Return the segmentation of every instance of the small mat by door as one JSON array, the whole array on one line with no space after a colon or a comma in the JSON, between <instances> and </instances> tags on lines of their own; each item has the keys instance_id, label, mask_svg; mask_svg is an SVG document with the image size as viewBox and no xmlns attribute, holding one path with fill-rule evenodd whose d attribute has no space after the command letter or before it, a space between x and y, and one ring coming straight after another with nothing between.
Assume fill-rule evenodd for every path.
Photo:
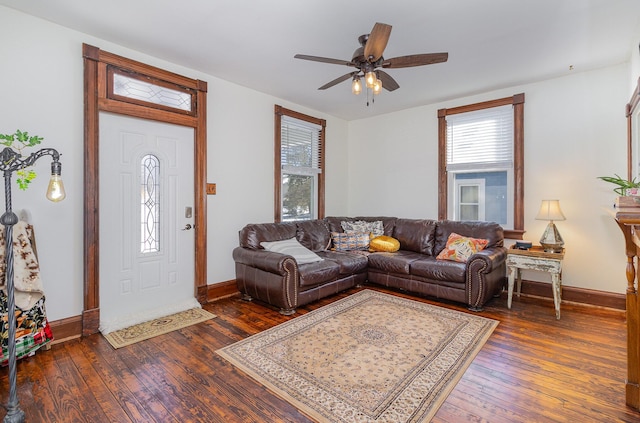
<instances>
[{"instance_id":1,"label":"small mat by door","mask_svg":"<svg viewBox=\"0 0 640 423\"><path fill-rule=\"evenodd\" d=\"M211 319L217 316L201 308L193 308L184 311L155 319L112 332L103 335L112 346L116 349L157 336Z\"/></svg>"}]
</instances>

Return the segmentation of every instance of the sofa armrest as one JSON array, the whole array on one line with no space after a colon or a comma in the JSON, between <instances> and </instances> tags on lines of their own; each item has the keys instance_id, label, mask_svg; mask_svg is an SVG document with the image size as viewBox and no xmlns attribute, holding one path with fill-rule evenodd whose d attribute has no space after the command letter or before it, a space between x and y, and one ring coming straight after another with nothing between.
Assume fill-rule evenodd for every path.
<instances>
[{"instance_id":1,"label":"sofa armrest","mask_svg":"<svg viewBox=\"0 0 640 423\"><path fill-rule=\"evenodd\" d=\"M295 260L292 256L274 252L270 252L265 250L257 250L241 247L236 247L233 251L233 258L235 262L244 264L251 267L257 268L264 271L284 276L297 268L297 264Z\"/></svg>"},{"instance_id":2,"label":"sofa armrest","mask_svg":"<svg viewBox=\"0 0 640 423\"><path fill-rule=\"evenodd\" d=\"M494 269L498 268L506 261L507 251L505 247L496 247L492 248L486 249L472 255L467 262L467 271L472 270L481 271L484 273L491 273Z\"/></svg>"},{"instance_id":3,"label":"sofa armrest","mask_svg":"<svg viewBox=\"0 0 640 423\"><path fill-rule=\"evenodd\" d=\"M482 310L483 305L502 290L506 277L506 264L507 250L503 247L494 247L479 252L471 256L467 263L466 272L466 291L467 303L470 309L474 311L478 311Z\"/></svg>"}]
</instances>

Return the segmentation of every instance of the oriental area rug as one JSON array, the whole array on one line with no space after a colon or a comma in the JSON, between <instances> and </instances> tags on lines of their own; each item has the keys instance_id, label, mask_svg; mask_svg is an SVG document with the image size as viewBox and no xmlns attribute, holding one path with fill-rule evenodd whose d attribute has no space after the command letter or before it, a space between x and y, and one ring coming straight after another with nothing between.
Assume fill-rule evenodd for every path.
<instances>
[{"instance_id":1,"label":"oriental area rug","mask_svg":"<svg viewBox=\"0 0 640 423\"><path fill-rule=\"evenodd\" d=\"M364 290L221 349L217 353L318 422L374 422L378 423L427 422L433 417L498 324L495 320L439 307L370 290Z\"/></svg>"},{"instance_id":2,"label":"oriental area rug","mask_svg":"<svg viewBox=\"0 0 640 423\"><path fill-rule=\"evenodd\" d=\"M103 335L112 346L116 349L126 346L161 335L193 325L210 319L217 316L201 308L192 308L180 312L141 323L122 329L111 332Z\"/></svg>"}]
</instances>

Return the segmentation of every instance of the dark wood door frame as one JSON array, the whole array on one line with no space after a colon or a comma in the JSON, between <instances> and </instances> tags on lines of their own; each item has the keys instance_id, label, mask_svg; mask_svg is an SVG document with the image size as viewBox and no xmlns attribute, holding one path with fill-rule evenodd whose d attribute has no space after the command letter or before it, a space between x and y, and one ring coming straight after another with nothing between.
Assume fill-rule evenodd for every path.
<instances>
[{"instance_id":1,"label":"dark wood door frame","mask_svg":"<svg viewBox=\"0 0 640 423\"><path fill-rule=\"evenodd\" d=\"M207 82L189 78L135 61L103 51L96 47L83 44L84 74L84 271L84 307L82 315L82 334L87 335L98 332L100 318L99 285L99 112L103 111L175 124L194 128L194 180L195 264L195 274L194 293L200 303L207 302L206 263L206 118ZM107 76L111 66L157 83L194 93L193 109L189 112L172 111L162 107L155 107L136 102L129 102L108 95Z\"/></svg>"}]
</instances>

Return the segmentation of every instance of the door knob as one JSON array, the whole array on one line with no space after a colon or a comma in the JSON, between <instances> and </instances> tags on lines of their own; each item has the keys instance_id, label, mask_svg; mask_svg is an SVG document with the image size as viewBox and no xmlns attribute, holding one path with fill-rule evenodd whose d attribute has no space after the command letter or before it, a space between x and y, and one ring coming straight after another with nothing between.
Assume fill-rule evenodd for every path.
<instances>
[{"instance_id":1,"label":"door knob","mask_svg":"<svg viewBox=\"0 0 640 423\"><path fill-rule=\"evenodd\" d=\"M194 227L190 224L186 224L184 228L182 230L184 231L192 229Z\"/></svg>"}]
</instances>

